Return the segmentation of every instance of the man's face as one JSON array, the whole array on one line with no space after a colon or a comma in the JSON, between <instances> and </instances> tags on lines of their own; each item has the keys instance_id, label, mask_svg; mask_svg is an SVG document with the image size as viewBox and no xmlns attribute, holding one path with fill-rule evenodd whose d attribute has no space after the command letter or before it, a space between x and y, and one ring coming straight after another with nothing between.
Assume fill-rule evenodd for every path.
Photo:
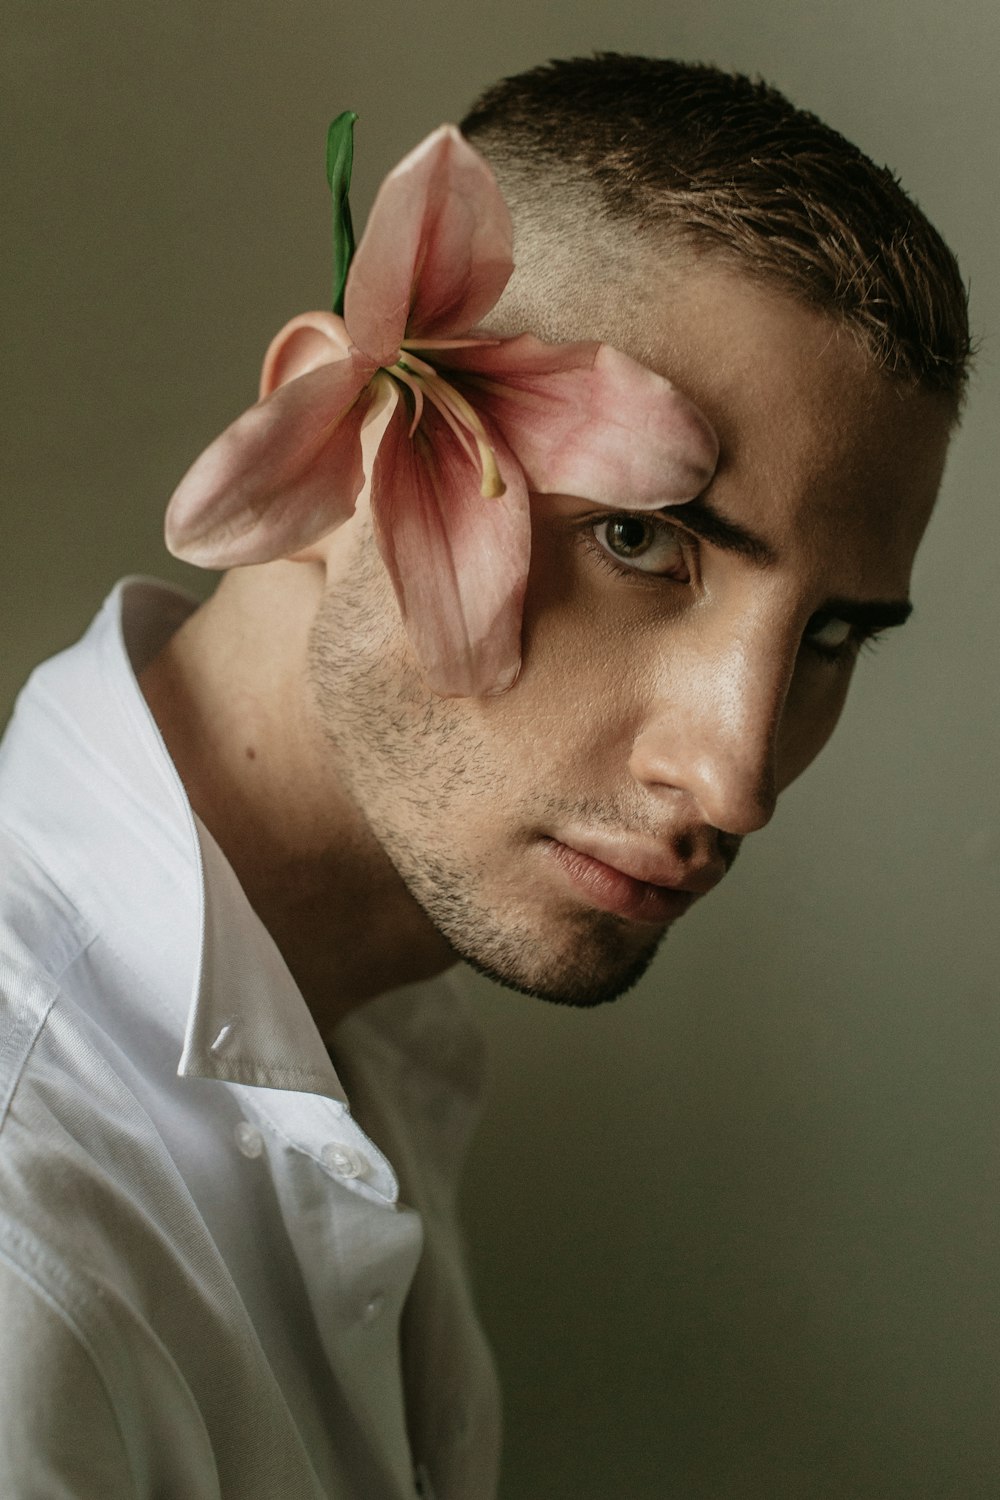
<instances>
[{"instance_id":1,"label":"man's face","mask_svg":"<svg viewBox=\"0 0 1000 1500\"><path fill-rule=\"evenodd\" d=\"M533 555L525 610L523 670L512 690L493 698L440 700L425 690L362 513L344 530L311 645L312 682L334 774L423 910L460 955L509 986L582 1006L614 997L644 971L669 923L722 878L744 836L768 823L778 795L814 758L835 728L865 629L892 622L907 599L912 560L938 488L951 417L947 404L873 374L851 337L811 310L718 268L679 276L652 297L616 342L644 357L698 403L720 435L721 455L715 478L697 503L653 516L616 515L567 496L533 496Z\"/></svg>"}]
</instances>

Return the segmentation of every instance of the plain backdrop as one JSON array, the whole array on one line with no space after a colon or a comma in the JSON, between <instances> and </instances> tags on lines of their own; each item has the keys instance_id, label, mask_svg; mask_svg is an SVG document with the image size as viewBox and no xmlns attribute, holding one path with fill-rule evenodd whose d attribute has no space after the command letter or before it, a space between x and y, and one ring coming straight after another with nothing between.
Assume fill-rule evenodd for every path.
<instances>
[{"instance_id":1,"label":"plain backdrop","mask_svg":"<svg viewBox=\"0 0 1000 1500\"><path fill-rule=\"evenodd\" d=\"M745 851L734 879L683 923L640 988L611 1008L577 1015L473 982L492 1050L494 1090L465 1190L472 1262L508 1398L504 1500L730 1500L995 1500L1000 1491L997 1364L998 790L997 278L1000 10L991 0L757 0L546 0L422 0L421 4L327 0L6 0L2 98L5 150L0 718L32 664L77 636L119 574L149 571L204 591L211 582L165 557L159 535L164 502L189 461L254 396L259 359L270 336L294 312L327 304L329 247L323 140L328 119L345 106L359 111L355 202L360 220L381 175L431 127L459 116L483 84L546 58L608 48L677 56L763 74L896 170L961 257L982 349L969 407L916 575L914 623L862 664L838 738Z\"/></svg>"}]
</instances>

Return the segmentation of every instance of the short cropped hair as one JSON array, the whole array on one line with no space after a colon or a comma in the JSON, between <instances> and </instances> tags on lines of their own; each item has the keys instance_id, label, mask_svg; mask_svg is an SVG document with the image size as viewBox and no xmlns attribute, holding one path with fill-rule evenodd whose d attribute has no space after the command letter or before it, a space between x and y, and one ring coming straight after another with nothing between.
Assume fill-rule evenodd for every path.
<instances>
[{"instance_id":1,"label":"short cropped hair","mask_svg":"<svg viewBox=\"0 0 1000 1500\"><path fill-rule=\"evenodd\" d=\"M633 244L674 247L712 256L829 314L853 333L877 369L961 403L971 355L967 293L954 255L890 170L877 166L845 138L762 81L698 64L602 52L590 58L557 60L497 83L479 99L460 126L490 162L510 206L517 242L544 239L551 247L566 227L584 255L595 217L626 229Z\"/></svg>"}]
</instances>

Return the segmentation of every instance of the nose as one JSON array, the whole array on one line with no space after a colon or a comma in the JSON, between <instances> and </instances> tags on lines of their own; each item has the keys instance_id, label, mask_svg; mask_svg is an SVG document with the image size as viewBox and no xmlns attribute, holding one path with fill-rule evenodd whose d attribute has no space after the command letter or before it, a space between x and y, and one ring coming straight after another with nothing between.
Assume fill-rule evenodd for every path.
<instances>
[{"instance_id":1,"label":"nose","mask_svg":"<svg viewBox=\"0 0 1000 1500\"><path fill-rule=\"evenodd\" d=\"M632 748L629 768L634 779L657 796L681 796L700 820L724 832L741 837L765 826L774 813L778 790L777 752L780 728L795 660L795 651L777 646L775 640L750 637L729 640L724 646L702 641L696 650L671 650Z\"/></svg>"}]
</instances>

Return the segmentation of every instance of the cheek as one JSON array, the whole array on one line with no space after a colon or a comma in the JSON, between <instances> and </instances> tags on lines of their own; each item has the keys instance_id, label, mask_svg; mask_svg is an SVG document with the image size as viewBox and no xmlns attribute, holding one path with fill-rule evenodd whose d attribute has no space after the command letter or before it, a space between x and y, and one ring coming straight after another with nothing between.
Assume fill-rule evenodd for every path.
<instances>
[{"instance_id":1,"label":"cheek","mask_svg":"<svg viewBox=\"0 0 1000 1500\"><path fill-rule=\"evenodd\" d=\"M591 560L577 534L577 528L559 516L534 518L532 562L523 614L523 664L520 678L509 698L531 708L532 715L586 714L588 719L617 717L616 709L638 683L649 654L648 637L655 627L662 632L662 620L654 621L648 608L643 609L638 590L632 599L629 588L602 572Z\"/></svg>"},{"instance_id":2,"label":"cheek","mask_svg":"<svg viewBox=\"0 0 1000 1500\"><path fill-rule=\"evenodd\" d=\"M638 696L639 660L634 631L587 606L585 595L544 604L531 600L525 615L523 667L519 680L508 694L485 704L485 720L492 735L504 740L515 751L519 772L551 782L554 766L577 785L588 785L598 764L606 766L620 747Z\"/></svg>"},{"instance_id":3,"label":"cheek","mask_svg":"<svg viewBox=\"0 0 1000 1500\"><path fill-rule=\"evenodd\" d=\"M388 577L369 537L352 548L326 592L311 630L308 647L308 673L313 707L327 741L352 768L351 776L365 779L388 770L401 775L399 759L409 726L423 714L427 691L410 665L408 648Z\"/></svg>"}]
</instances>

